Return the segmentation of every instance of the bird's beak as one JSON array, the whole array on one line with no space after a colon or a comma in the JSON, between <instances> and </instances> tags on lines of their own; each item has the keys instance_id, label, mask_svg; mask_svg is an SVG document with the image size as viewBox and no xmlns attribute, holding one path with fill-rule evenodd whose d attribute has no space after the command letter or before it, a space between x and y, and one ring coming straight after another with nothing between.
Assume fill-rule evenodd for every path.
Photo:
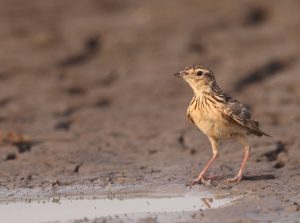
<instances>
[{"instance_id":1,"label":"bird's beak","mask_svg":"<svg viewBox=\"0 0 300 223\"><path fill-rule=\"evenodd\" d=\"M174 76L182 78L185 74L186 75L187 74L183 71L182 71L175 73Z\"/></svg>"}]
</instances>

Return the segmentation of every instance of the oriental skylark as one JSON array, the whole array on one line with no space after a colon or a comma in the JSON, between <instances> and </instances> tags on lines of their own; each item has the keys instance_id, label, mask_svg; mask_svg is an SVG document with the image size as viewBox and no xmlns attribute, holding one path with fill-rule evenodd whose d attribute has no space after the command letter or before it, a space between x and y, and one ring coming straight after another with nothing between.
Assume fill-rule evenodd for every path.
<instances>
[{"instance_id":1,"label":"oriental skylark","mask_svg":"<svg viewBox=\"0 0 300 223\"><path fill-rule=\"evenodd\" d=\"M245 154L238 174L233 178L228 180L228 182L238 182L242 179L245 166L248 159L251 148L248 142L246 135L250 133L259 136L270 136L259 129L259 123L251 119L251 113L247 108L238 101L227 95L218 87L213 72L204 66L192 65L187 67L183 70L175 74L175 76L183 78L190 86L194 90L194 95L187 110L187 118L197 126L203 133L207 135L211 144L213 155L199 175L193 182L193 184L205 182L208 178L205 177L205 174L218 155L219 144L220 140L232 138L239 140L245 148Z\"/></svg>"}]
</instances>

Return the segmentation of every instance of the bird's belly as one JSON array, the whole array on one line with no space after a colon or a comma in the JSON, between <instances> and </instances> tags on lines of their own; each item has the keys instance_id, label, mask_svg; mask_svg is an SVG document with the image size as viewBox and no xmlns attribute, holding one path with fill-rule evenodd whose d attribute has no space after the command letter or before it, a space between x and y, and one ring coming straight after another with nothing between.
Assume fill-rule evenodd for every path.
<instances>
[{"instance_id":1,"label":"bird's belly","mask_svg":"<svg viewBox=\"0 0 300 223\"><path fill-rule=\"evenodd\" d=\"M195 121L196 126L205 134L209 136L214 137L220 139L224 139L229 138L238 133L241 131L240 128L232 123L230 123L226 120L222 118L219 118L217 114L216 116L211 117L209 116L200 117L196 120Z\"/></svg>"},{"instance_id":2,"label":"bird's belly","mask_svg":"<svg viewBox=\"0 0 300 223\"><path fill-rule=\"evenodd\" d=\"M210 119L206 119L208 120L201 120L201 121L197 123L197 127L205 134L216 138L226 138L230 137L230 131L227 130L230 130L226 127L225 123L215 122L217 121Z\"/></svg>"},{"instance_id":3,"label":"bird's belly","mask_svg":"<svg viewBox=\"0 0 300 223\"><path fill-rule=\"evenodd\" d=\"M204 133L207 135L213 130L214 126L214 121L210 119L205 119L207 120L201 119L203 120L199 120L198 122L196 121L195 123L198 128Z\"/></svg>"}]
</instances>

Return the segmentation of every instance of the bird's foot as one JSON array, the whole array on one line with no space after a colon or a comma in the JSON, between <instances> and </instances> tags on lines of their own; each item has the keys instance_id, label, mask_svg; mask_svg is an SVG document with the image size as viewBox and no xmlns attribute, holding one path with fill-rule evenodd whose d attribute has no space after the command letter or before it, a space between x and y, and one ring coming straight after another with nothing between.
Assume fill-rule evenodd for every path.
<instances>
[{"instance_id":1,"label":"bird's foot","mask_svg":"<svg viewBox=\"0 0 300 223\"><path fill-rule=\"evenodd\" d=\"M200 176L193 180L190 184L192 187L192 185L201 184L205 184L205 185L212 181L213 180L220 177L219 175L213 175L215 176L210 176L204 177L206 176Z\"/></svg>"},{"instance_id":2,"label":"bird's foot","mask_svg":"<svg viewBox=\"0 0 300 223\"><path fill-rule=\"evenodd\" d=\"M233 178L231 178L225 181L228 183L232 182L237 183L241 181L243 177L243 175L241 174L239 174Z\"/></svg>"},{"instance_id":3,"label":"bird's foot","mask_svg":"<svg viewBox=\"0 0 300 223\"><path fill-rule=\"evenodd\" d=\"M191 185L201 184L205 184L209 179L208 179L204 177L199 178L199 177L195 179L191 182Z\"/></svg>"}]
</instances>

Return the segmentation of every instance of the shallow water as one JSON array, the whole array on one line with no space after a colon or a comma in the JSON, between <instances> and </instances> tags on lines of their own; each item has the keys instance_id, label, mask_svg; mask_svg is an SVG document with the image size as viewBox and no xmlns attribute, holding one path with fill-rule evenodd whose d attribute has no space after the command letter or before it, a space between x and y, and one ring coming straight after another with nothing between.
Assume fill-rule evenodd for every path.
<instances>
[{"instance_id":1,"label":"shallow water","mask_svg":"<svg viewBox=\"0 0 300 223\"><path fill-rule=\"evenodd\" d=\"M143 214L146 218L148 213L167 213L171 212L176 213L184 211L187 212L196 211L201 209L214 208L218 208L230 204L235 198L229 198L215 199L212 195L204 194L188 194L180 196L161 196L155 195L144 197L128 197L130 196L116 198L78 199L73 199L69 198L59 199L59 198L46 201L45 200L26 202L25 201L19 202L0 203L0 214L2 222L31 222L47 222L56 221L63 222L73 220L86 218L91 219L102 217L114 216L118 215L118 217L127 216L131 214Z\"/></svg>"}]
</instances>

